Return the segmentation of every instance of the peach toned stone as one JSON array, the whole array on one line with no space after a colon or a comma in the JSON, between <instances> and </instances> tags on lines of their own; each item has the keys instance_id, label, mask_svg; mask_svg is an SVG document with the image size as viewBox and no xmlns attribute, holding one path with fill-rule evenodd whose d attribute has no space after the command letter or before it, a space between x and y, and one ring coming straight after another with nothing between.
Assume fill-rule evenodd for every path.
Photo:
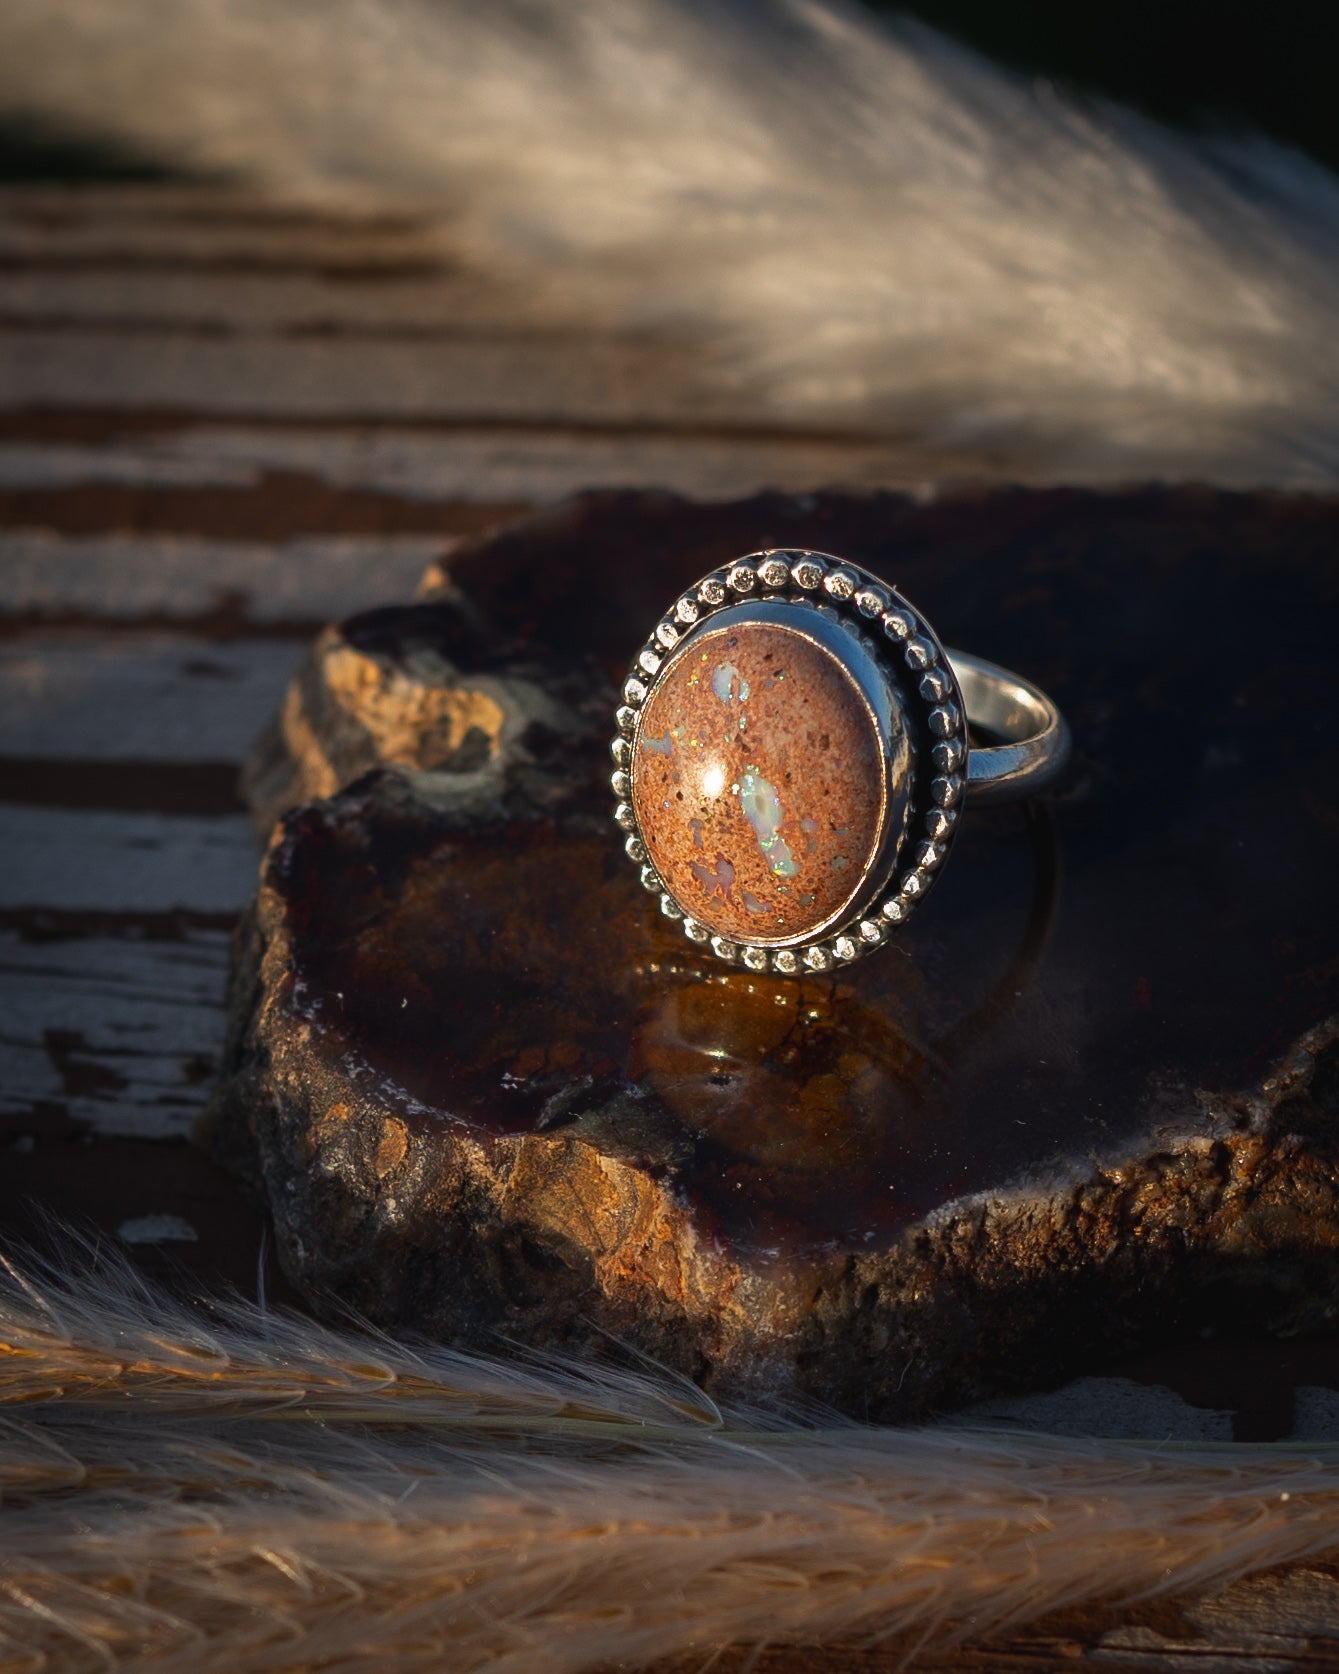
<instances>
[{"instance_id":1,"label":"peach toned stone","mask_svg":"<svg viewBox=\"0 0 1339 1674\"><path fill-rule=\"evenodd\" d=\"M632 799L648 854L663 882L687 912L717 934L747 942L785 942L821 930L848 908L882 839L886 799L879 729L859 686L839 657L803 634L774 622L754 621L695 635L665 669L644 706L631 761Z\"/></svg>"}]
</instances>

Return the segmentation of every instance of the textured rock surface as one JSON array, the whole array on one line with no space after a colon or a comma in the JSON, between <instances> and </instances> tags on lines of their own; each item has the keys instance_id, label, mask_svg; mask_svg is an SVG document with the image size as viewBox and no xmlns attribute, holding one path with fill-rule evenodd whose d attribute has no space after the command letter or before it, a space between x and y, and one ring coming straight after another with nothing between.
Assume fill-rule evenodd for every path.
<instances>
[{"instance_id":1,"label":"textured rock surface","mask_svg":"<svg viewBox=\"0 0 1339 1674\"><path fill-rule=\"evenodd\" d=\"M272 846L235 978L229 1066L208 1123L212 1143L269 1196L288 1273L391 1324L476 1340L494 1330L547 1346L619 1336L722 1389L802 1390L862 1414L901 1415L1063 1375L1144 1337L1223 1322L1295 1329L1328 1323L1339 1300L1339 1046L1335 1046L1339 746L1321 725L1339 611L1332 551L1339 515L1325 503L1178 495L1020 494L925 508L887 497L693 506L652 495L592 499L463 548L428 602L377 612L328 631L300 678L255 776L272 805L325 789L385 756L400 765L290 814ZM677 588L724 558L770 543L833 549L888 573L952 641L1022 670L1056 693L1074 723L1079 761L1050 813L970 809L952 868L899 945L832 980L781 981L699 965L638 886L608 820L606 736L625 657ZM458 719L482 693L497 706L473 732Z\"/></svg>"}]
</instances>

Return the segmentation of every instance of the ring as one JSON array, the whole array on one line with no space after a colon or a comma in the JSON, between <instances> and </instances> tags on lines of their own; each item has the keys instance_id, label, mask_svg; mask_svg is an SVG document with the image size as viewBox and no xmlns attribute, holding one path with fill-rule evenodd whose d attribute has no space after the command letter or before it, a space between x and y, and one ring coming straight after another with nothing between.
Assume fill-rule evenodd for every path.
<instances>
[{"instance_id":1,"label":"ring","mask_svg":"<svg viewBox=\"0 0 1339 1674\"><path fill-rule=\"evenodd\" d=\"M825 971L872 951L909 918L942 871L966 805L1029 797L1057 779L1069 754L1069 731L1054 702L1028 681L983 659L944 649L925 618L894 589L853 563L816 552L780 550L751 555L708 574L676 600L638 653L623 687L613 743L615 819L644 886L690 939L729 963L784 975ZM992 740L972 743L968 728Z\"/></svg>"}]
</instances>

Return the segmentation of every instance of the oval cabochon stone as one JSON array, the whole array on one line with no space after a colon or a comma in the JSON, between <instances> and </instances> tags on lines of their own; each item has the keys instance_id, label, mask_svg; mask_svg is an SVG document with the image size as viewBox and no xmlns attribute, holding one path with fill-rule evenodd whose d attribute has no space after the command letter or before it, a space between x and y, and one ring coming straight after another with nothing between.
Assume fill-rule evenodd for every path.
<instances>
[{"instance_id":1,"label":"oval cabochon stone","mask_svg":"<svg viewBox=\"0 0 1339 1674\"><path fill-rule=\"evenodd\" d=\"M821 932L848 913L891 828L899 834L905 823L911 788L912 750L899 699L859 641L800 606L744 605L685 640L658 673L639 718L631 762L632 802L650 861L681 907L714 933L741 941L782 945Z\"/></svg>"}]
</instances>

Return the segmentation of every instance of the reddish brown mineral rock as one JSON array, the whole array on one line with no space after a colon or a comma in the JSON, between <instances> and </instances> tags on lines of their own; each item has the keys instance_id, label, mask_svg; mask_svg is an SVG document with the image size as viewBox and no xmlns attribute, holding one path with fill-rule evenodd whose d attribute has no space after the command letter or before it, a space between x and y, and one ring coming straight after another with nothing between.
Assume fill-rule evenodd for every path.
<instances>
[{"instance_id":1,"label":"reddish brown mineral rock","mask_svg":"<svg viewBox=\"0 0 1339 1674\"><path fill-rule=\"evenodd\" d=\"M812 1396L862 1416L905 1416L1022 1382L1035 1386L1158 1333L1266 1325L1311 1330L1339 1316L1339 735L1326 723L1339 611L1339 512L1321 500L1187 494L1003 496L925 506L888 498L766 496L732 506L696 506L666 496L596 496L460 549L436 601L370 613L324 635L267 745L269 807L362 774L334 797L290 810L273 843L233 986L233 1034L210 1137L265 1190L287 1274L316 1298L449 1339L607 1347L612 1336L720 1390ZM734 556L769 544L839 552L895 580L951 640L1029 675L1054 694L1070 716L1078 753L1050 816L968 804L958 853L934 900L878 955L849 969L795 981L722 968L662 918L621 851L606 754L626 660L677 590ZM862 791L870 744L836 674L817 661L803 687L822 711L775 711L767 639L725 650L680 706L649 718L650 737L714 718L726 760L732 747L777 788L785 844L822 839L825 859L869 843L879 811ZM778 912L777 872L737 799L695 850ZM826 781L862 831L807 833ZM747 751L723 742L747 706ZM1271 632L1242 599L1271 599Z\"/></svg>"}]
</instances>

